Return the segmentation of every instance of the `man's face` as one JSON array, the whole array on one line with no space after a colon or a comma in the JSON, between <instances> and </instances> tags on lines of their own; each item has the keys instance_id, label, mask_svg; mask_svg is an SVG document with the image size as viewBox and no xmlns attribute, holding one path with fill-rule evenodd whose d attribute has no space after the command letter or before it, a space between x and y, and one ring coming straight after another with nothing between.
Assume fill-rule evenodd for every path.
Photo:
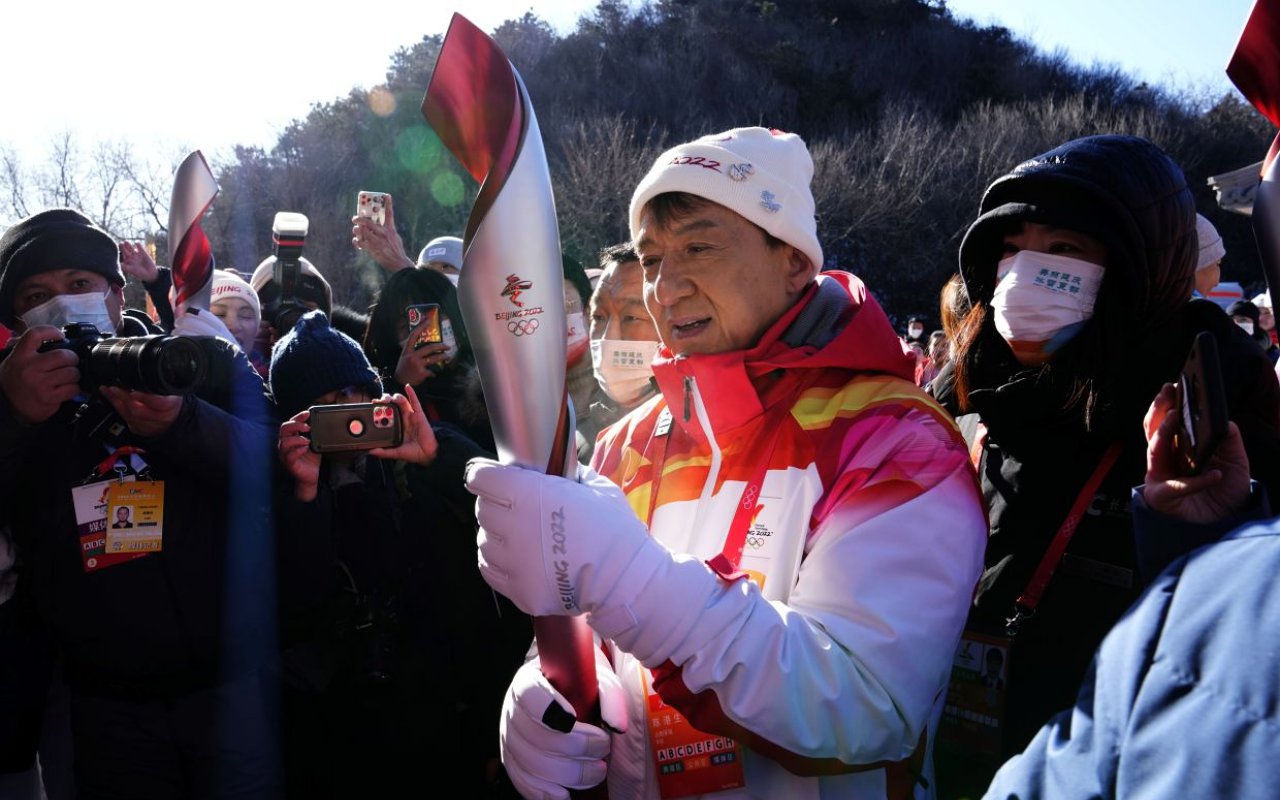
<instances>
[{"instance_id":1,"label":"man's face","mask_svg":"<svg viewBox=\"0 0 1280 800\"><path fill-rule=\"evenodd\" d=\"M120 522L124 522L128 521L129 515L129 508L121 506L117 508L117 520Z\"/></svg>"},{"instance_id":2,"label":"man's face","mask_svg":"<svg viewBox=\"0 0 1280 800\"><path fill-rule=\"evenodd\" d=\"M591 318L589 328L591 340L610 339L614 340L659 341L658 331L644 304L644 284L643 271L638 260L607 264L604 268L590 302Z\"/></svg>"},{"instance_id":3,"label":"man's face","mask_svg":"<svg viewBox=\"0 0 1280 800\"><path fill-rule=\"evenodd\" d=\"M14 297L14 315L18 317L58 295L91 294L106 295L106 304L112 324L118 329L122 319L123 297L123 287L115 285L100 273L72 268L64 268L45 271L28 277L18 284ZM19 319L17 325L17 332L25 331L25 324ZM115 331L103 331L109 334Z\"/></svg>"},{"instance_id":4,"label":"man's face","mask_svg":"<svg viewBox=\"0 0 1280 800\"><path fill-rule=\"evenodd\" d=\"M756 344L763 332L792 306L812 277L808 260L792 245L770 248L762 231L745 218L718 204L706 203L660 228L647 207L641 214L637 245L643 272L645 305L655 323L661 340L676 355L723 352L748 348Z\"/></svg>"}]
</instances>

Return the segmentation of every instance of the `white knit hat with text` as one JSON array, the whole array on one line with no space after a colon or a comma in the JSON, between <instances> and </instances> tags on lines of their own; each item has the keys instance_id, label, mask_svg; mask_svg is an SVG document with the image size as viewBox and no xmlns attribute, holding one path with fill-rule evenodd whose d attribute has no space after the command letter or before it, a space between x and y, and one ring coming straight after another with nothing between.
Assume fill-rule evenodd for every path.
<instances>
[{"instance_id":1,"label":"white knit hat with text","mask_svg":"<svg viewBox=\"0 0 1280 800\"><path fill-rule=\"evenodd\" d=\"M259 321L261 321L261 309L260 302L257 292L251 287L249 283L235 274L219 269L214 269L212 279L211 303L228 298L238 298L250 305Z\"/></svg>"},{"instance_id":2,"label":"white knit hat with text","mask_svg":"<svg viewBox=\"0 0 1280 800\"><path fill-rule=\"evenodd\" d=\"M710 135L669 149L660 156L635 190L629 209L630 232L633 239L638 235L642 208L655 196L669 192L683 192L706 199L730 209L784 242L795 247L808 257L816 273L823 265L823 253L817 238L814 200L810 187L814 165L806 145L798 135L760 127L747 127Z\"/></svg>"}]
</instances>

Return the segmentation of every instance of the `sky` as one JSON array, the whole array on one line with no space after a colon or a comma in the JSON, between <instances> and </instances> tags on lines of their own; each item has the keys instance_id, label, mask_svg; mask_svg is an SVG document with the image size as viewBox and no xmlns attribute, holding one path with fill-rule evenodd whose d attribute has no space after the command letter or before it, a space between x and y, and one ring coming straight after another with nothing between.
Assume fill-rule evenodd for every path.
<instances>
[{"instance_id":1,"label":"sky","mask_svg":"<svg viewBox=\"0 0 1280 800\"><path fill-rule=\"evenodd\" d=\"M1048 52L1062 47L1074 61L1087 66L1096 63L1117 65L1130 74L1154 84L1214 92L1214 96L1237 92L1224 71L1253 5L1253 0L946 0L953 14L982 24L1000 24Z\"/></svg>"},{"instance_id":2,"label":"sky","mask_svg":"<svg viewBox=\"0 0 1280 800\"><path fill-rule=\"evenodd\" d=\"M435 33L443 33L456 10L486 31L533 8L562 35L571 32L578 17L596 7L593 0L476 0L457 6L441 0L380 0L365 5L268 0L221 0L187 7L175 14L173 4L132 0L38 0L5 8L5 44L0 49L0 146L15 150L27 161L45 157L54 138L70 131L83 149L99 141L122 141L172 156L200 149L212 160L229 157L233 144L271 146L289 121L304 117L313 105L346 96L355 87L372 88L383 81L393 53ZM1062 47L1078 63L1110 62L1149 82L1222 93L1234 92L1224 69L1253 0L947 0L954 15L1005 26L1046 50Z\"/></svg>"}]
</instances>

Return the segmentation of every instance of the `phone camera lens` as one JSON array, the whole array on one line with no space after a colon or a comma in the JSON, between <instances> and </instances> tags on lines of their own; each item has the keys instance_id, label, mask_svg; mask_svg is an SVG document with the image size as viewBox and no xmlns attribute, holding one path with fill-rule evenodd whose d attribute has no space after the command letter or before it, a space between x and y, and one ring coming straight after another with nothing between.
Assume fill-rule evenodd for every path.
<instances>
[{"instance_id":1,"label":"phone camera lens","mask_svg":"<svg viewBox=\"0 0 1280 800\"><path fill-rule=\"evenodd\" d=\"M347 426L347 430L350 436L355 437L362 437L365 431L365 424L360 418L353 418L348 421Z\"/></svg>"}]
</instances>

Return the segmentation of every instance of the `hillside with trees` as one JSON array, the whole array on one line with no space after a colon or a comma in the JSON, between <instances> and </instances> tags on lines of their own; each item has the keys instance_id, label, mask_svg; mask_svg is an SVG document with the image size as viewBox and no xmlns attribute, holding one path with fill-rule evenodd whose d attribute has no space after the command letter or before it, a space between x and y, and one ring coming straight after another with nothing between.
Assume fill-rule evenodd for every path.
<instances>
[{"instance_id":1,"label":"hillside with trees","mask_svg":"<svg viewBox=\"0 0 1280 800\"><path fill-rule=\"evenodd\" d=\"M894 317L922 311L936 316L938 290L954 270L958 244L987 183L1016 163L1072 137L1109 131L1147 136L1169 152L1184 168L1200 209L1217 224L1229 248L1223 278L1262 288L1249 219L1218 210L1207 177L1260 160L1276 131L1238 96L1190 97L1143 84L1114 69L1080 67L1059 54L1041 53L1000 26L985 27L955 18L942 0L654 0L642 4L603 0L564 37L532 13L492 31L529 89L548 153L564 250L582 262L593 262L598 249L627 237L626 209L633 187L661 149L696 136L741 125L763 125L798 132L813 150L819 230L830 266L859 273ZM357 309L367 304L384 275L351 245L349 221L358 189L386 191L394 195L397 226L411 257L434 235L461 233L477 188L422 119L420 105L443 39L439 31L392 55L384 85L317 105L285 130L271 149L237 148L231 163L215 164L221 191L206 223L218 264L249 271L270 252L272 217L279 210L301 211L312 220L305 254L329 277L338 298Z\"/></svg>"}]
</instances>

